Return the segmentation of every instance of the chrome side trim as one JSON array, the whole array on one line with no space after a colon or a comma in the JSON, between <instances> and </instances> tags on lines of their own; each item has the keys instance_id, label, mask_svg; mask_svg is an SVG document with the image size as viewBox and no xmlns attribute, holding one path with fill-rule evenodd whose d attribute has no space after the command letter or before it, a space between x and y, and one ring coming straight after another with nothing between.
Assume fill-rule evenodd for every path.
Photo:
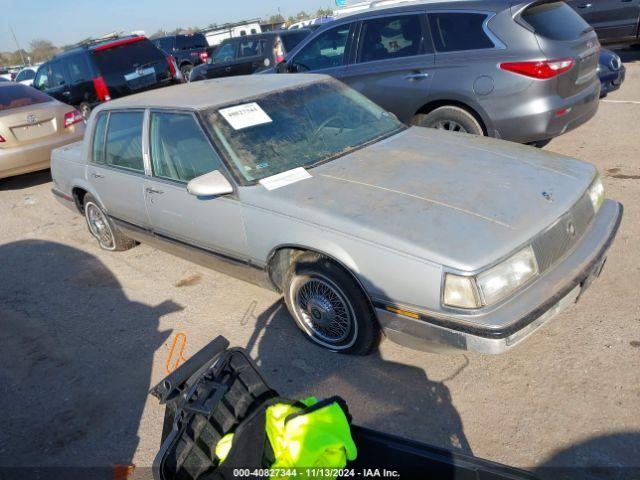
<instances>
[{"instance_id":1,"label":"chrome side trim","mask_svg":"<svg viewBox=\"0 0 640 480\"><path fill-rule=\"evenodd\" d=\"M111 220L127 235L141 243L147 244L171 254L205 267L273 291L274 287L265 269L241 260L186 243L166 236L161 236L141 227L110 216Z\"/></svg>"}]
</instances>

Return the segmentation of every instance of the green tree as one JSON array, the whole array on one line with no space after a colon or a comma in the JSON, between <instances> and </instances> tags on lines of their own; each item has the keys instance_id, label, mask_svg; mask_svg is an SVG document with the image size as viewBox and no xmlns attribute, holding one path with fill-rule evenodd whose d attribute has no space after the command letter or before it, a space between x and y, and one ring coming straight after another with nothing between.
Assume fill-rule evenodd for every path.
<instances>
[{"instance_id":1,"label":"green tree","mask_svg":"<svg viewBox=\"0 0 640 480\"><path fill-rule=\"evenodd\" d=\"M32 62L37 63L46 60L51 57L58 52L58 48L51 42L47 40L37 39L30 42L30 47L31 51L29 55Z\"/></svg>"},{"instance_id":2,"label":"green tree","mask_svg":"<svg viewBox=\"0 0 640 480\"><path fill-rule=\"evenodd\" d=\"M148 38L153 39L165 36L166 34L166 32L162 29L160 29L155 32Z\"/></svg>"},{"instance_id":3,"label":"green tree","mask_svg":"<svg viewBox=\"0 0 640 480\"><path fill-rule=\"evenodd\" d=\"M273 14L275 15L271 15L267 21L267 23L274 24L279 23L283 23L286 21L284 17L280 14Z\"/></svg>"},{"instance_id":4,"label":"green tree","mask_svg":"<svg viewBox=\"0 0 640 480\"><path fill-rule=\"evenodd\" d=\"M304 20L309 19L310 16L303 10L304 11L300 11L296 16L297 21L301 21Z\"/></svg>"},{"instance_id":5,"label":"green tree","mask_svg":"<svg viewBox=\"0 0 640 480\"><path fill-rule=\"evenodd\" d=\"M316 13L316 17L321 17L330 16L333 14L333 10L329 8L323 9L324 8L319 8Z\"/></svg>"}]
</instances>

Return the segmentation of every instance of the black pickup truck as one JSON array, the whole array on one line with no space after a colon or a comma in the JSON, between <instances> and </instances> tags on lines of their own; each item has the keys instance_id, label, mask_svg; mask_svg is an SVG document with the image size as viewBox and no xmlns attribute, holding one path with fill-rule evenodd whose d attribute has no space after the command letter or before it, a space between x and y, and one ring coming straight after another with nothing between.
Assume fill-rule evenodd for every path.
<instances>
[{"instance_id":1,"label":"black pickup truck","mask_svg":"<svg viewBox=\"0 0 640 480\"><path fill-rule=\"evenodd\" d=\"M606 44L618 43L623 44L636 44L640 46L640 0L566 0L569 5L577 12L591 25L595 28L601 43Z\"/></svg>"},{"instance_id":2,"label":"black pickup truck","mask_svg":"<svg viewBox=\"0 0 640 480\"><path fill-rule=\"evenodd\" d=\"M201 33L194 33L192 34L171 35L152 39L155 45L169 55L174 57L185 79L189 80L191 72L195 66L199 65L206 61L212 53L214 49L208 45L205 35Z\"/></svg>"}]
</instances>

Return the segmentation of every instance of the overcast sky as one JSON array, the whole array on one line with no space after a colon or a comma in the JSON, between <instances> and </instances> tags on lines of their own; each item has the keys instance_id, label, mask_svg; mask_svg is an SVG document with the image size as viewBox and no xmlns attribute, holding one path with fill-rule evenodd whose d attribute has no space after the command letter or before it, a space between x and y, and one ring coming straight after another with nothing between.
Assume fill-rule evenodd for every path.
<instances>
[{"instance_id":1,"label":"overcast sky","mask_svg":"<svg viewBox=\"0 0 640 480\"><path fill-rule=\"evenodd\" d=\"M21 47L28 50L29 42L35 39L48 39L58 46L74 43L90 36L95 37L116 30L143 30L150 35L160 28L173 29L177 27L206 26L211 23L222 23L269 16L278 12L278 7L286 18L302 10L315 12L318 8L335 6L334 0L237 0L231 1L211 0L31 0L0 0L0 51L13 51L17 49L8 27L13 27Z\"/></svg>"}]
</instances>

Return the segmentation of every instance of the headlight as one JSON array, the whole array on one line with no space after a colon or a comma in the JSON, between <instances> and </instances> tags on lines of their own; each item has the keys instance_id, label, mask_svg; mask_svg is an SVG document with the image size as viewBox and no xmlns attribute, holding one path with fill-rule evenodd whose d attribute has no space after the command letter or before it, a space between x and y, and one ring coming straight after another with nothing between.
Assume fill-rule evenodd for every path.
<instances>
[{"instance_id":1,"label":"headlight","mask_svg":"<svg viewBox=\"0 0 640 480\"><path fill-rule=\"evenodd\" d=\"M482 297L484 305L491 305L503 299L523 285L538 273L538 268L537 263L533 249L529 246L522 250L503 262L477 276L477 281L478 287Z\"/></svg>"},{"instance_id":2,"label":"headlight","mask_svg":"<svg viewBox=\"0 0 640 480\"><path fill-rule=\"evenodd\" d=\"M605 199L604 194L604 187L600 178L600 177L596 178L596 179L588 190L589 196L595 212L596 213L598 212Z\"/></svg>"},{"instance_id":3,"label":"headlight","mask_svg":"<svg viewBox=\"0 0 640 480\"><path fill-rule=\"evenodd\" d=\"M503 262L480 274L475 277L461 276L449 273L445 275L443 302L446 306L469 309L492 305L507 297L525 284L532 278L538 274L538 266L533 249L528 246Z\"/></svg>"}]
</instances>

